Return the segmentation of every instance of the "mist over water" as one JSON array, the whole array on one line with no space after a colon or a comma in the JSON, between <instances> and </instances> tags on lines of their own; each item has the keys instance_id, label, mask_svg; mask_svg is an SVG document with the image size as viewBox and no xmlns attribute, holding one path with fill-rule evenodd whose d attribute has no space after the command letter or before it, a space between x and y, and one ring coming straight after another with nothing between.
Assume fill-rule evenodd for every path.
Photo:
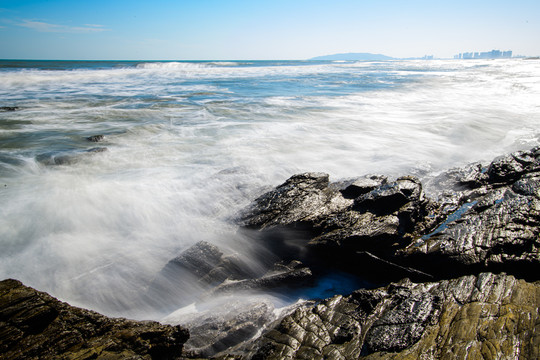
<instances>
[{"instance_id":1,"label":"mist over water","mask_svg":"<svg viewBox=\"0 0 540 360\"><path fill-rule=\"evenodd\" d=\"M0 278L15 278L68 302L108 314L144 318L150 316L139 303L139 295L168 261L196 242L204 239L230 253L237 252L248 259L261 250L237 233L229 218L263 192L301 171L329 172L332 181L376 172L394 176L412 173L422 177L473 161L489 161L495 156L540 144L540 61L511 60L347 62L144 62L0 62L0 106L17 106L17 111L0 111ZM105 135L103 142L93 143L85 138L97 134Z\"/></svg>"}]
</instances>

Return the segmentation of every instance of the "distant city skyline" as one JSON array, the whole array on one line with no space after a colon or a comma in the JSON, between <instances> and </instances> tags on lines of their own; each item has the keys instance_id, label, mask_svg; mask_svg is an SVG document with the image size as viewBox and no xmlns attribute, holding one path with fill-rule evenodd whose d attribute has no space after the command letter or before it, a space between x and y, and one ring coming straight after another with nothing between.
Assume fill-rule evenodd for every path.
<instances>
[{"instance_id":1,"label":"distant city skyline","mask_svg":"<svg viewBox=\"0 0 540 360\"><path fill-rule=\"evenodd\" d=\"M503 51L499 50L493 50L486 52L467 52L461 53L454 55L454 59L489 59L508 58L512 58L512 51L510 50Z\"/></svg>"},{"instance_id":2,"label":"distant city skyline","mask_svg":"<svg viewBox=\"0 0 540 360\"><path fill-rule=\"evenodd\" d=\"M368 1L360 0L275 0L271 1L209 0L187 1L177 0L133 1L117 0L74 1L60 0L0 0L0 59L169 60L305 59L332 54L358 52L366 52L400 58L421 57L428 54L438 58L451 58L460 53L485 49L511 49L515 55L540 56L540 2L536 0L517 0L513 1L491 0L437 2L422 0L401 1L395 0Z\"/></svg>"}]
</instances>

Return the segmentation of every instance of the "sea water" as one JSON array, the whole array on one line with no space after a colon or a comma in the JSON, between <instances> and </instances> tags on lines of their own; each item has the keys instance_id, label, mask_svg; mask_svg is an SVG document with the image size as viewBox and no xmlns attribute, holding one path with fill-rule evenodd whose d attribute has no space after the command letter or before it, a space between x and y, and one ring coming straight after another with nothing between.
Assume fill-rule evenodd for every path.
<instances>
[{"instance_id":1,"label":"sea water","mask_svg":"<svg viewBox=\"0 0 540 360\"><path fill-rule=\"evenodd\" d=\"M14 278L68 302L113 315L149 318L136 300L165 264L195 242L204 240L249 258L259 247L239 235L230 218L260 194L297 173L309 171L328 172L333 181L377 172L392 176L412 174L422 177L474 161L485 161L501 154L540 145L540 61L509 58L505 60L459 60L359 62L272 61L128 62L0 61L0 107L17 107L16 111L0 111L0 278ZM103 141L94 144L86 138L93 135L104 135Z\"/></svg>"}]
</instances>

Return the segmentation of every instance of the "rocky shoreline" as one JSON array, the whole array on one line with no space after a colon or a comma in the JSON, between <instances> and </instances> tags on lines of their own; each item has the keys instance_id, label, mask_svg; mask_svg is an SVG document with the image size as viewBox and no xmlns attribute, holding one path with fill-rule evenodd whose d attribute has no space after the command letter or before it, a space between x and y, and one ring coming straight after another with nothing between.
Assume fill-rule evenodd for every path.
<instances>
[{"instance_id":1,"label":"rocky shoreline","mask_svg":"<svg viewBox=\"0 0 540 360\"><path fill-rule=\"evenodd\" d=\"M199 242L170 261L156 277L143 296L152 300L161 289L178 287L178 279L187 275L207 290L205 297L258 291L286 294L298 288L309 288L328 275L339 272L365 281L374 286L294 305L280 313L264 300L238 305L236 310L209 314L206 318L186 323L191 335L182 327L113 319L67 305L12 280L1 282L0 325L0 349L7 359L40 358L90 359L97 358L169 359L182 358L263 359L538 359L540 354L540 147L496 158L489 165L475 164L450 170L422 182L412 175L391 179L381 175L372 175L331 183L326 173L300 173L257 199L234 219L240 233L266 248L270 256L265 270L255 269L239 256L225 253L213 244ZM187 304L179 289L178 296L156 300L154 306L177 308ZM72 341L58 341L69 333Z\"/></svg>"}]
</instances>

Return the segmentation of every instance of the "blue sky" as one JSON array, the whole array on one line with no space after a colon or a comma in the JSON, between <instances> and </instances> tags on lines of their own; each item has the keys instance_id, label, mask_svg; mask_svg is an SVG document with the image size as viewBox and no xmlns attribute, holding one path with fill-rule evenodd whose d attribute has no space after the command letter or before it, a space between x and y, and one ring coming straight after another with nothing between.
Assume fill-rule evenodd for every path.
<instances>
[{"instance_id":1,"label":"blue sky","mask_svg":"<svg viewBox=\"0 0 540 360\"><path fill-rule=\"evenodd\" d=\"M372 52L397 57L413 57L432 54L438 57L449 57L463 51L513 50L514 54L540 56L540 0L485 1L367 0L256 0L242 1L234 0L150 1L52 0L48 1L0 0L0 59L105 59L123 60L160 59L164 60L251 59L305 59L321 55L350 52Z\"/></svg>"}]
</instances>

